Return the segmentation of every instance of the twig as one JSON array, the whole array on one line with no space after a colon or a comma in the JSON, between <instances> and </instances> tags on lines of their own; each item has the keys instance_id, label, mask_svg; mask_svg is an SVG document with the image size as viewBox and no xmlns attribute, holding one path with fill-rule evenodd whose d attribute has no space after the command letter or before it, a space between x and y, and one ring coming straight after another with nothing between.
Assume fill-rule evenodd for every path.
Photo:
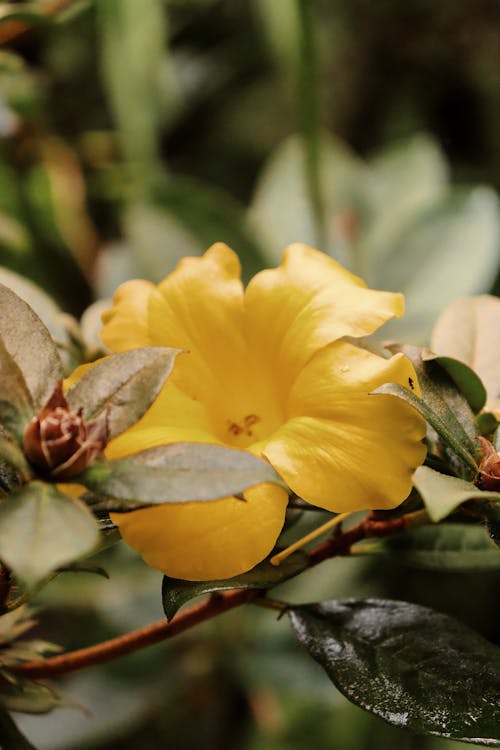
<instances>
[{"instance_id":1,"label":"twig","mask_svg":"<svg viewBox=\"0 0 500 750\"><path fill-rule=\"evenodd\" d=\"M47 678L103 663L172 637L218 615L261 597L264 591L255 590L235 590L213 596L203 603L192 607L177 615L173 621L162 620L140 629L96 645L47 659L28 662L13 666L11 670L30 678ZM424 520L422 511L395 519L378 520L368 517L352 528L335 536L309 551L309 567L313 567L326 559L349 554L351 546L357 542L370 537L383 537L399 533Z\"/></svg>"}]
</instances>

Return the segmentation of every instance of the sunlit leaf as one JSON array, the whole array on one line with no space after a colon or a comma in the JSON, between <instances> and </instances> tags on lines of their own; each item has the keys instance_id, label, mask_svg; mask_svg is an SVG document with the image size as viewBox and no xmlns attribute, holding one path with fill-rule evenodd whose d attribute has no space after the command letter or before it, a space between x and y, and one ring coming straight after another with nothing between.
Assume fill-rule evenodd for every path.
<instances>
[{"instance_id":1,"label":"sunlit leaf","mask_svg":"<svg viewBox=\"0 0 500 750\"><path fill-rule=\"evenodd\" d=\"M175 443L146 450L123 459L106 462L95 462L78 477L78 481L94 492L103 496L125 501L136 501L140 504L152 504L172 502L207 501L237 494L260 483L271 482L283 485L283 481L268 462L246 451L227 448L217 445L189 443Z\"/></svg>"},{"instance_id":2,"label":"sunlit leaf","mask_svg":"<svg viewBox=\"0 0 500 750\"><path fill-rule=\"evenodd\" d=\"M340 691L353 703L394 725L418 733L452 738L480 745L500 746L500 650L472 630L447 616L421 606L398 601L348 599L295 607L289 610L291 624L300 642L323 668Z\"/></svg>"},{"instance_id":3,"label":"sunlit leaf","mask_svg":"<svg viewBox=\"0 0 500 750\"><path fill-rule=\"evenodd\" d=\"M440 473L426 466L420 466L413 475L413 482L424 502L430 516L434 522L439 522L468 500L492 500L500 503L500 493L490 492L480 490L472 483Z\"/></svg>"},{"instance_id":4,"label":"sunlit leaf","mask_svg":"<svg viewBox=\"0 0 500 750\"><path fill-rule=\"evenodd\" d=\"M0 338L22 372L32 398L35 410L40 410L45 404L52 393L55 385L62 375L62 365L56 346L47 329L28 304L7 287L0 283Z\"/></svg>"},{"instance_id":5,"label":"sunlit leaf","mask_svg":"<svg viewBox=\"0 0 500 750\"><path fill-rule=\"evenodd\" d=\"M465 363L478 374L486 388L489 409L494 408L500 397L500 300L494 296L482 295L482 296L458 299L450 303L443 311L436 323L432 333L431 348L440 355L455 358Z\"/></svg>"},{"instance_id":6,"label":"sunlit leaf","mask_svg":"<svg viewBox=\"0 0 500 750\"><path fill-rule=\"evenodd\" d=\"M141 418L155 399L172 369L179 350L162 347L145 347L111 355L88 370L70 389L66 395L72 409L83 408L83 415L86 420L94 419L107 410L110 436L112 438L122 433Z\"/></svg>"},{"instance_id":7,"label":"sunlit leaf","mask_svg":"<svg viewBox=\"0 0 500 750\"><path fill-rule=\"evenodd\" d=\"M74 561L93 550L99 539L97 523L83 504L60 493L54 485L34 481L11 493L0 505L0 557L13 571L18 578L30 587L59 567Z\"/></svg>"},{"instance_id":8,"label":"sunlit leaf","mask_svg":"<svg viewBox=\"0 0 500 750\"><path fill-rule=\"evenodd\" d=\"M0 424L20 440L27 424L33 416L34 408L25 378L20 368L0 338L0 369L1 373L0 386Z\"/></svg>"},{"instance_id":9,"label":"sunlit leaf","mask_svg":"<svg viewBox=\"0 0 500 750\"><path fill-rule=\"evenodd\" d=\"M172 619L181 606L196 597L213 592L237 589L260 589L265 590L273 587L297 575L308 567L308 555L301 551L297 551L291 555L279 566L275 566L267 561L262 562L250 571L239 576L224 580L195 582L165 577L163 579L162 591L163 607L168 620Z\"/></svg>"}]
</instances>

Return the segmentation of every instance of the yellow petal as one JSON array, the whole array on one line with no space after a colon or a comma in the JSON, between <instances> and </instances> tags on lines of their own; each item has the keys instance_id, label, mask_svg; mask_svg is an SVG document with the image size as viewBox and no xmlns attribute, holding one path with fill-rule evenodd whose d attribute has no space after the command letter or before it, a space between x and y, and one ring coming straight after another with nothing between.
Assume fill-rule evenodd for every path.
<instances>
[{"instance_id":1,"label":"yellow petal","mask_svg":"<svg viewBox=\"0 0 500 750\"><path fill-rule=\"evenodd\" d=\"M259 360L268 364L281 378L285 388L314 353L320 348L344 336L358 337L370 334L392 317L403 315L403 295L367 289L363 281L350 273L325 254L301 244L295 244L288 247L278 268L261 272L252 279L245 293L245 316L248 339Z\"/></svg>"},{"instance_id":2,"label":"yellow petal","mask_svg":"<svg viewBox=\"0 0 500 750\"><path fill-rule=\"evenodd\" d=\"M125 541L140 553L148 564L169 576L189 580L208 580L229 578L249 570L266 557L272 549L283 525L288 497L283 489L275 485L263 484L245 492L246 502L230 497L211 502L167 504L124 514L112 514L112 519L118 526Z\"/></svg>"},{"instance_id":3,"label":"yellow petal","mask_svg":"<svg viewBox=\"0 0 500 750\"><path fill-rule=\"evenodd\" d=\"M425 435L425 423L422 417L406 403L392 396L368 394L384 382L396 382L409 388L409 378L416 387L416 379L412 364L400 354L387 360L344 342L338 342L318 352L300 374L292 389L288 405L289 420L272 436L262 452L295 492L312 504L337 512L394 507L404 500L411 491L411 474L425 459L425 448L421 442Z\"/></svg>"},{"instance_id":4,"label":"yellow petal","mask_svg":"<svg viewBox=\"0 0 500 750\"><path fill-rule=\"evenodd\" d=\"M152 283L141 280L131 280L120 286L114 296L113 306L102 314L102 318L104 326L101 332L101 338L106 345L114 351L119 352L138 347L154 345L151 339L151 332L149 322L149 304L151 298L158 294L156 287Z\"/></svg>"},{"instance_id":5,"label":"yellow petal","mask_svg":"<svg viewBox=\"0 0 500 750\"><path fill-rule=\"evenodd\" d=\"M122 458L127 455L153 447L170 443L186 441L191 442L214 443L218 442L214 436L209 415L205 406L186 395L169 380L144 416L133 426L110 442L105 452L108 459Z\"/></svg>"}]
</instances>

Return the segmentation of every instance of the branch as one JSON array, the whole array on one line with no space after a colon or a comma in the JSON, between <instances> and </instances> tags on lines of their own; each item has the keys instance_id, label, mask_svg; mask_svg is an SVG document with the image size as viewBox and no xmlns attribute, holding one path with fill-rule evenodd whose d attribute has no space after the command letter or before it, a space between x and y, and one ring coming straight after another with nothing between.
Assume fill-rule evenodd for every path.
<instances>
[{"instance_id":1,"label":"branch","mask_svg":"<svg viewBox=\"0 0 500 750\"><path fill-rule=\"evenodd\" d=\"M0 24L0 44L7 42L29 30L31 26L29 22L16 19ZM73 0L52 0L40 6L39 9L40 17L48 18L56 14L67 7ZM15 6L11 12L15 13Z\"/></svg>"},{"instance_id":2,"label":"branch","mask_svg":"<svg viewBox=\"0 0 500 750\"><path fill-rule=\"evenodd\" d=\"M103 663L170 638L220 614L261 597L265 592L254 590L235 590L225 593L217 593L201 604L193 606L178 615L170 622L162 620L140 629L96 645L50 658L28 662L10 667L11 670L30 678L47 678ZM340 533L309 551L309 568L329 558L348 554L353 544L369 537L384 537L401 532L413 525L417 512L400 518L387 520L375 520L370 516L349 530Z\"/></svg>"}]
</instances>

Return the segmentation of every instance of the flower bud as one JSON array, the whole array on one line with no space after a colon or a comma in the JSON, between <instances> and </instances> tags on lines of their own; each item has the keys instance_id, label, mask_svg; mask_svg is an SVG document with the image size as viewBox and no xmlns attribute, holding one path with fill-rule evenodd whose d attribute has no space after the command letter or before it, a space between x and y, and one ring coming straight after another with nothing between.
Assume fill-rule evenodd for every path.
<instances>
[{"instance_id":1,"label":"flower bud","mask_svg":"<svg viewBox=\"0 0 500 750\"><path fill-rule=\"evenodd\" d=\"M500 453L496 451L491 443L483 437L479 436L477 439L481 442L483 453L483 457L479 466L479 472L475 482L478 487L483 490L494 491L500 491Z\"/></svg>"},{"instance_id":2,"label":"flower bud","mask_svg":"<svg viewBox=\"0 0 500 750\"><path fill-rule=\"evenodd\" d=\"M102 451L107 443L109 436L107 415L105 414L92 421L84 422L81 408L76 412L71 410L62 390L62 382L59 382L42 411L29 422L24 434L24 448L26 456L32 465L43 475L48 475L59 480L67 479L75 476L90 464Z\"/></svg>"}]
</instances>

